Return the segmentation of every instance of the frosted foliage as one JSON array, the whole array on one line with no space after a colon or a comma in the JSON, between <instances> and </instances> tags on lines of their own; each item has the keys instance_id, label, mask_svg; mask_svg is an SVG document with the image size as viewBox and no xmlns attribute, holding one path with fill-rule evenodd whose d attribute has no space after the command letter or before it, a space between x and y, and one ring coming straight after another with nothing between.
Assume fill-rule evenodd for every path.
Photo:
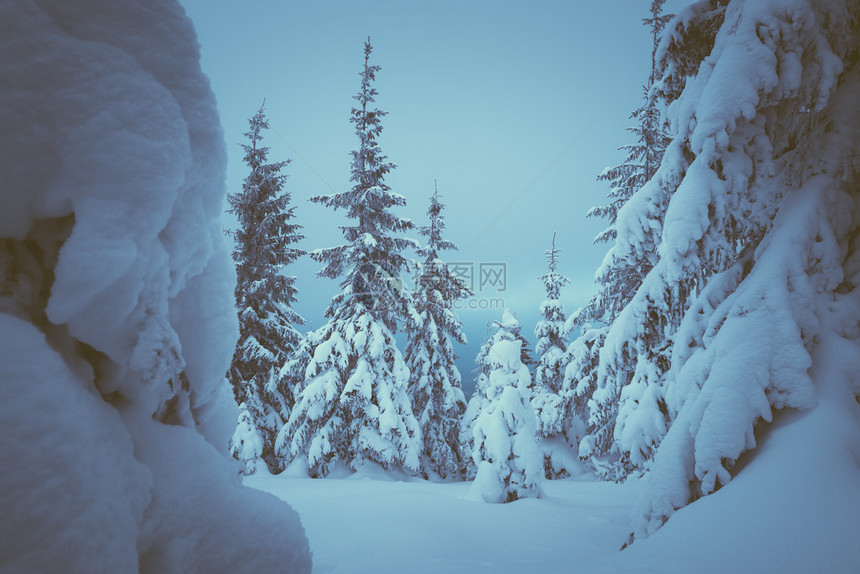
<instances>
[{"instance_id":1,"label":"frosted foliage","mask_svg":"<svg viewBox=\"0 0 860 574\"><path fill-rule=\"evenodd\" d=\"M793 0L730 3L725 9L725 25L716 33L713 49L672 107L679 134L672 146L686 146L693 158L667 209L659 262L638 292L635 301L661 291L678 293L689 284L687 309L675 334L665 385L625 390L632 399L647 403L662 394L672 424L654 459L647 494L636 509L636 534L647 535L659 528L675 509L730 482L738 458L755 447L758 427L772 420L774 409L815 407L819 392L808 373L815 369L814 348L825 334L821 319L831 305L857 286L847 279L856 248L858 170L860 77L855 66L842 68L845 56L858 49L858 6L852 2ZM656 425L639 414L616 429L616 437L630 448ZM683 14L678 29L694 27L696 16L707 13L694 9ZM624 327L632 330L640 319L631 313ZM853 316L842 318L857 325L857 307L846 307ZM857 338L856 329L839 332L840 337ZM675 30L672 41L680 42L684 35Z\"/></svg>"},{"instance_id":2,"label":"frosted foliage","mask_svg":"<svg viewBox=\"0 0 860 574\"><path fill-rule=\"evenodd\" d=\"M539 484L543 477L542 457L538 448L536 419L530 402L531 378L528 369L521 361L521 342L507 330L519 326L512 314L506 312L504 321L489 343L488 351L482 361L483 373L467 411L467 416L473 412L476 418L468 424L472 435L470 443L471 455L476 473L471 496L489 502L509 502L522 498L539 496Z\"/></svg>"},{"instance_id":3,"label":"frosted foliage","mask_svg":"<svg viewBox=\"0 0 860 574\"><path fill-rule=\"evenodd\" d=\"M669 193L684 168L684 158L670 145L655 176L641 187L619 211L616 223L617 239L597 273L597 281L607 286L601 290L604 301L600 304L605 310L602 320L611 322L600 349L594 388L589 405L588 431L579 454L614 457L618 463L612 472L623 476L635 467L630 460L645 461L650 455L648 448L641 454L638 445L634 446L636 453L631 457L627 447L616 442L616 422L619 412L638 409L636 398L629 390L622 397L622 389L634 383L639 387L652 383L659 384L668 365L666 354L678 314L677 309L684 304L685 288L652 288L645 273L656 265ZM660 436L648 436L646 443L659 442ZM652 410L647 417L657 416ZM677 156L679 163L672 163Z\"/></svg>"},{"instance_id":4,"label":"frosted foliage","mask_svg":"<svg viewBox=\"0 0 860 574\"><path fill-rule=\"evenodd\" d=\"M245 403L240 405L240 412L237 427L230 442L231 448L231 453L234 457L245 465L245 473L250 474L256 472L258 462L263 452L263 439L255 424L252 416Z\"/></svg>"},{"instance_id":5,"label":"frosted foliage","mask_svg":"<svg viewBox=\"0 0 860 574\"><path fill-rule=\"evenodd\" d=\"M410 347L407 351L410 367L410 385L409 392L414 412L421 429L423 444L421 459L422 472L433 472L444 478L457 476L463 467L459 449L459 431L460 419L466 408L465 398L461 388L461 378L454 362L455 355L450 340L437 330L433 321L427 321L423 324L426 331L415 340L421 347ZM434 345L429 343L430 333L440 340Z\"/></svg>"},{"instance_id":6,"label":"frosted foliage","mask_svg":"<svg viewBox=\"0 0 860 574\"><path fill-rule=\"evenodd\" d=\"M595 427L589 424L590 411L589 406L596 388L597 373L600 347L604 343L607 327L593 328L589 325L584 325L582 334L570 344L567 351L569 361L565 369L562 396L567 410L566 425L572 443L578 444L578 456L583 459L590 459L593 452L593 447L590 441Z\"/></svg>"},{"instance_id":7,"label":"frosted foliage","mask_svg":"<svg viewBox=\"0 0 860 574\"><path fill-rule=\"evenodd\" d=\"M231 293L235 280L220 228L225 154L214 99L202 72L193 28L176 1L46 2L11 0L0 4L0 69L5 87L0 92L0 170L4 184L0 193L0 356L2 449L15 460L15 471L0 478L0 503L4 509L0 563L18 572L62 570L72 572L310 571L310 554L298 517L283 503L242 487L225 448L237 416L224 375L238 334Z\"/></svg>"},{"instance_id":8,"label":"frosted foliage","mask_svg":"<svg viewBox=\"0 0 860 574\"><path fill-rule=\"evenodd\" d=\"M314 346L289 420L277 435L275 449L284 467L301 455L307 456L307 472L312 476L326 476L339 462L356 469L366 462L376 463L387 469L401 469L417 473L420 448L420 430L411 409L407 393L409 372L389 330L367 312L349 320L332 321L315 332L312 339L320 342Z\"/></svg>"}]
</instances>

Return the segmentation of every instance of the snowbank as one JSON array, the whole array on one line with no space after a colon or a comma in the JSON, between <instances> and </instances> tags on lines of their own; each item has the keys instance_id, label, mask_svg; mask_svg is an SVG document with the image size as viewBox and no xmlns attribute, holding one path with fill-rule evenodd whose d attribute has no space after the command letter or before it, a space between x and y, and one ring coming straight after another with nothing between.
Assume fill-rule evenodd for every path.
<instances>
[{"instance_id":1,"label":"snowbank","mask_svg":"<svg viewBox=\"0 0 860 574\"><path fill-rule=\"evenodd\" d=\"M126 572L261 571L308 571L311 559L298 517L286 506L241 486L224 451L237 416L224 378L238 333L231 294L235 278L223 243L221 223L225 153L212 92L199 67L199 55L192 26L176 1L79 1L55 3L15 0L0 4L0 173L4 182L0 192L0 354L0 447L7 457L0 483L3 513L0 559L2 571Z\"/></svg>"}]
</instances>

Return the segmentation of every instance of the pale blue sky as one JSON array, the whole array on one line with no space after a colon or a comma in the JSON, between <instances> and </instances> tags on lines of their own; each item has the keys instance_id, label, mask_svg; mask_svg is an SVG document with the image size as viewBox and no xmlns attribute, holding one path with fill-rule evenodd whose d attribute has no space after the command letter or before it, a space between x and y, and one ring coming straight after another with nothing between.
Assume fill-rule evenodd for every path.
<instances>
[{"instance_id":1,"label":"pale blue sky","mask_svg":"<svg viewBox=\"0 0 860 574\"><path fill-rule=\"evenodd\" d=\"M449 260L480 263L506 263L508 285L504 293L487 286L478 297L500 299L517 314L531 340L544 290L538 277L545 272L544 252L556 230L561 250L560 270L573 281L563 294L568 312L585 303L594 289L592 277L607 249L590 243L604 223L583 217L591 206L603 203L608 188L594 177L624 157L616 148L628 142L629 113L639 105L650 62L650 39L640 20L647 15L649 0L610 0L603 2L454 2L357 1L289 2L270 0L181 0L196 26L202 49L202 64L216 94L228 148L228 191L238 191L246 174L240 147L248 119L265 99L271 127L284 141L269 131L271 160L290 159L288 187L307 238L300 246L306 250L338 244L344 216L307 201L310 196L349 188L349 153L358 143L348 118L359 83L363 41L371 35L374 51L372 61L383 68L377 77L378 106L387 112L380 147L398 167L386 180L394 191L406 196L410 204L400 213L422 225L435 178L447 207L448 237L461 247ZM320 266L306 257L289 271L298 277L298 309L314 328L318 326L337 283L314 277ZM501 310L484 311L463 309L460 313L470 339L468 348L458 347L465 388L471 388L471 369L488 320L500 318ZM683 2L668 2L665 9L676 12Z\"/></svg>"}]
</instances>

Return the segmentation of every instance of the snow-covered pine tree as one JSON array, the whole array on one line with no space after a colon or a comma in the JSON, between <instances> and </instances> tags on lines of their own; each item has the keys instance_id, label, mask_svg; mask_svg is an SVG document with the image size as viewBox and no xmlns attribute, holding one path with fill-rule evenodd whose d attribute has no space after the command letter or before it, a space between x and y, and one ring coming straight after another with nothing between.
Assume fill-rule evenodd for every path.
<instances>
[{"instance_id":1,"label":"snow-covered pine tree","mask_svg":"<svg viewBox=\"0 0 860 574\"><path fill-rule=\"evenodd\" d=\"M567 334L565 328L566 319L564 307L561 301L561 289L570 283L569 279L557 271L559 249L555 247L556 234L553 233L551 249L545 252L548 265L548 273L541 277L547 294L540 306L540 319L535 328L537 364L535 372L535 383L541 388L547 388L553 393L560 393L563 383L565 362L563 357L567 346Z\"/></svg>"},{"instance_id":2,"label":"snow-covered pine tree","mask_svg":"<svg viewBox=\"0 0 860 574\"><path fill-rule=\"evenodd\" d=\"M655 88L670 97L679 97L669 110L678 131L658 172L675 173L681 180L667 208L658 262L635 295L627 322L631 329L650 321L645 301L655 293L685 294L688 302L674 340L664 394L672 424L655 456L645 497L634 511L636 536L648 535L660 527L675 510L733 480L741 455L749 461L755 454L757 434L772 421L776 410L788 407L824 409L815 430L818 443L841 453L836 464L852 459L844 432L860 414L856 399L860 394L855 375L860 355L860 232L860 108L856 105L860 92L860 4L850 0L696 1L676 18L657 56L662 76ZM787 419L797 426L806 419Z\"/></svg>"},{"instance_id":3,"label":"snow-covered pine tree","mask_svg":"<svg viewBox=\"0 0 860 574\"><path fill-rule=\"evenodd\" d=\"M354 185L349 191L310 199L333 209L344 209L355 224L341 227L347 243L336 247L316 250L310 256L325 265L318 275L328 278L341 278L342 292L335 296L325 314L329 321L311 336L307 367L289 420L279 433L276 447L284 466L303 454L310 475L326 476L338 462L356 469L368 461L386 468L418 472L421 434L407 395L409 373L393 335L399 321L417 321L410 294L402 286L401 275L409 262L401 252L418 246L416 242L396 235L413 227L412 222L392 214L391 208L406 205L405 197L391 192L383 177L395 166L383 155L377 141L385 112L371 107L378 92L371 86L380 67L369 63L372 48L369 38L365 45L360 91L354 97L360 105L352 109L350 121L355 125L360 147L352 152L351 180Z\"/></svg>"},{"instance_id":4,"label":"snow-covered pine tree","mask_svg":"<svg viewBox=\"0 0 860 574\"><path fill-rule=\"evenodd\" d=\"M476 477L471 490L473 497L488 502L506 503L522 498L539 496L543 476L542 459L537 442L537 423L531 404L531 374L522 360L523 339L519 333L519 322L509 310L505 310L502 321L495 323L497 330L483 346L478 360L479 374L478 385L470 402L465 421L473 414L474 418L463 429L471 433L470 451Z\"/></svg>"},{"instance_id":5,"label":"snow-covered pine tree","mask_svg":"<svg viewBox=\"0 0 860 574\"><path fill-rule=\"evenodd\" d=\"M515 316L509 309L505 309L501 322L495 321L487 327L494 329L482 345L476 358L476 367L475 371L477 375L475 389L469 401L461 423L460 434L460 446L465 465L464 473L467 480L473 480L477 471L477 467L473 459L474 441L474 426L479 415L489 404L488 394L489 376L493 369L493 359L490 357L494 343L502 340L518 342L520 361L525 367L528 374L528 366L535 363L527 346L527 341L521 333L521 325ZM531 374L527 386L531 388Z\"/></svg>"},{"instance_id":6,"label":"snow-covered pine tree","mask_svg":"<svg viewBox=\"0 0 860 574\"><path fill-rule=\"evenodd\" d=\"M535 370L532 404L537 418L538 434L543 439L545 473L547 478L565 477L571 474L565 463L569 456L553 456L553 452L566 451L567 441L566 432L570 425L572 393L564 386L566 366L570 360L566 352L568 346L565 311L561 299L561 289L569 283L569 279L557 271L559 250L555 245L556 235L554 232L550 251L546 251L549 272L541 277L547 295L540 306L540 319L535 327L537 364Z\"/></svg>"},{"instance_id":7,"label":"snow-covered pine tree","mask_svg":"<svg viewBox=\"0 0 860 574\"><path fill-rule=\"evenodd\" d=\"M287 178L283 171L290 160L268 163L269 148L261 145L264 130L269 128L264 109L265 102L249 121L250 129L244 134L249 142L241 145L245 152L244 160L251 172L245 179L241 192L228 195L229 211L237 217L238 228L231 233L235 240L233 255L237 272L235 295L239 314L240 336L228 376L233 386L234 395L238 404L244 404L262 440L261 457L272 470L277 467L273 449L275 437L287 418L292 397L283 396L276 388L276 372L299 342L301 336L295 327L305 321L291 308L296 299L295 278L282 274L285 268L304 253L293 245L304 237L298 232L302 227L294 222L294 207L290 206L290 193L283 188ZM239 426L243 429L246 423L240 420Z\"/></svg>"},{"instance_id":8,"label":"snow-covered pine tree","mask_svg":"<svg viewBox=\"0 0 860 574\"><path fill-rule=\"evenodd\" d=\"M466 345L466 337L462 329L462 325L453 308L453 302L470 296L472 292L461 279L450 273L448 267L439 257L440 251L456 249L456 245L441 236L445 226L442 211L444 206L439 199L438 190L434 190L428 211L430 225L419 229L419 233L427 238L427 245L417 251L423 262L413 295L419 322L409 328L409 342L404 357L410 371L409 394L413 410L421 428L423 444L420 457L421 472L426 476L433 474L443 478L455 477L461 474L464 466L459 439L460 422L466 408L465 399L461 387L461 375L455 364L456 358L451 339Z\"/></svg>"},{"instance_id":9,"label":"snow-covered pine tree","mask_svg":"<svg viewBox=\"0 0 860 574\"><path fill-rule=\"evenodd\" d=\"M587 322L613 326L622 314L647 273L656 264L662 224L671 191L677 184L678 176L667 173L659 180L654 178L670 138L654 87L656 75L656 55L661 34L671 15L662 14L663 0L653 0L650 6L650 17L643 20L652 36L652 65L648 81L644 87L645 103L631 115L639 124L630 130L637 138L637 144L622 147L628 152L625 163L606 170L597 178L612 185L609 204L589 211L588 216L608 217L610 225L595 241L616 240L595 276L599 291L589 304L572 317L572 328ZM666 323L656 319L641 331L631 331L616 327L607 333L597 366L590 361L577 363L584 367L597 369L597 382L589 402L588 433L580 444L580 456L587 459L621 457L611 474L620 477L646 463L652 455L653 440L658 442L661 436L649 437L648 444L636 445L644 450L640 453L618 447L617 440L622 428L616 428L619 409L637 409L641 395L622 390L629 386L638 390L642 380L660 380L668 367L666 355L672 331L678 322ZM677 306L675 300L684 294L655 293L647 305L655 309ZM594 380L594 371L571 373L572 381ZM655 397L647 405L660 411L663 399ZM605 462L594 459L595 466L604 467ZM645 186L655 180L656 185Z\"/></svg>"}]
</instances>

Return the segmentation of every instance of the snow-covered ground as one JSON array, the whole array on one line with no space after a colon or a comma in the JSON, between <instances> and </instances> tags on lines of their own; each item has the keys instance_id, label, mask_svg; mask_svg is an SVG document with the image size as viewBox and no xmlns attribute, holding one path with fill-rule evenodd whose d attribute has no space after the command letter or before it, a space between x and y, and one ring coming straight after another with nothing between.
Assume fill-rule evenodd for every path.
<instances>
[{"instance_id":1,"label":"snow-covered ground","mask_svg":"<svg viewBox=\"0 0 860 574\"><path fill-rule=\"evenodd\" d=\"M576 572L577 565L618 552L630 530L629 511L641 489L638 481L621 484L569 480L549 481L544 484L545 497L538 499L524 499L508 504L490 504L466 499L471 482L436 483L420 480L395 481L380 474L358 473L345 478L316 479L269 475L264 469L244 481L246 485L273 493L290 504L300 515L314 555L314 572L318 574L357 573L459 573L463 572L528 573Z\"/></svg>"},{"instance_id":2,"label":"snow-covered ground","mask_svg":"<svg viewBox=\"0 0 860 574\"><path fill-rule=\"evenodd\" d=\"M822 340L813 374L821 391L818 407L807 411L779 411L772 425L757 432L757 455L738 462L737 476L720 490L677 511L659 531L618 553L631 529L631 508L645 492L647 478L619 484L571 479L543 482L544 496L501 505L469 500L470 482L436 483L406 478L397 481L381 472L361 472L336 478L313 479L296 476L293 467L277 477L267 473L264 465L257 475L245 478L245 485L272 493L298 511L312 549L315 573L499 573L564 572L580 574L626 573L671 574L763 573L802 574L814 573L853 574L860 571L860 496L858 467L860 426L854 401L840 380L853 375L833 367L855 352L846 340L830 336Z\"/></svg>"}]
</instances>

